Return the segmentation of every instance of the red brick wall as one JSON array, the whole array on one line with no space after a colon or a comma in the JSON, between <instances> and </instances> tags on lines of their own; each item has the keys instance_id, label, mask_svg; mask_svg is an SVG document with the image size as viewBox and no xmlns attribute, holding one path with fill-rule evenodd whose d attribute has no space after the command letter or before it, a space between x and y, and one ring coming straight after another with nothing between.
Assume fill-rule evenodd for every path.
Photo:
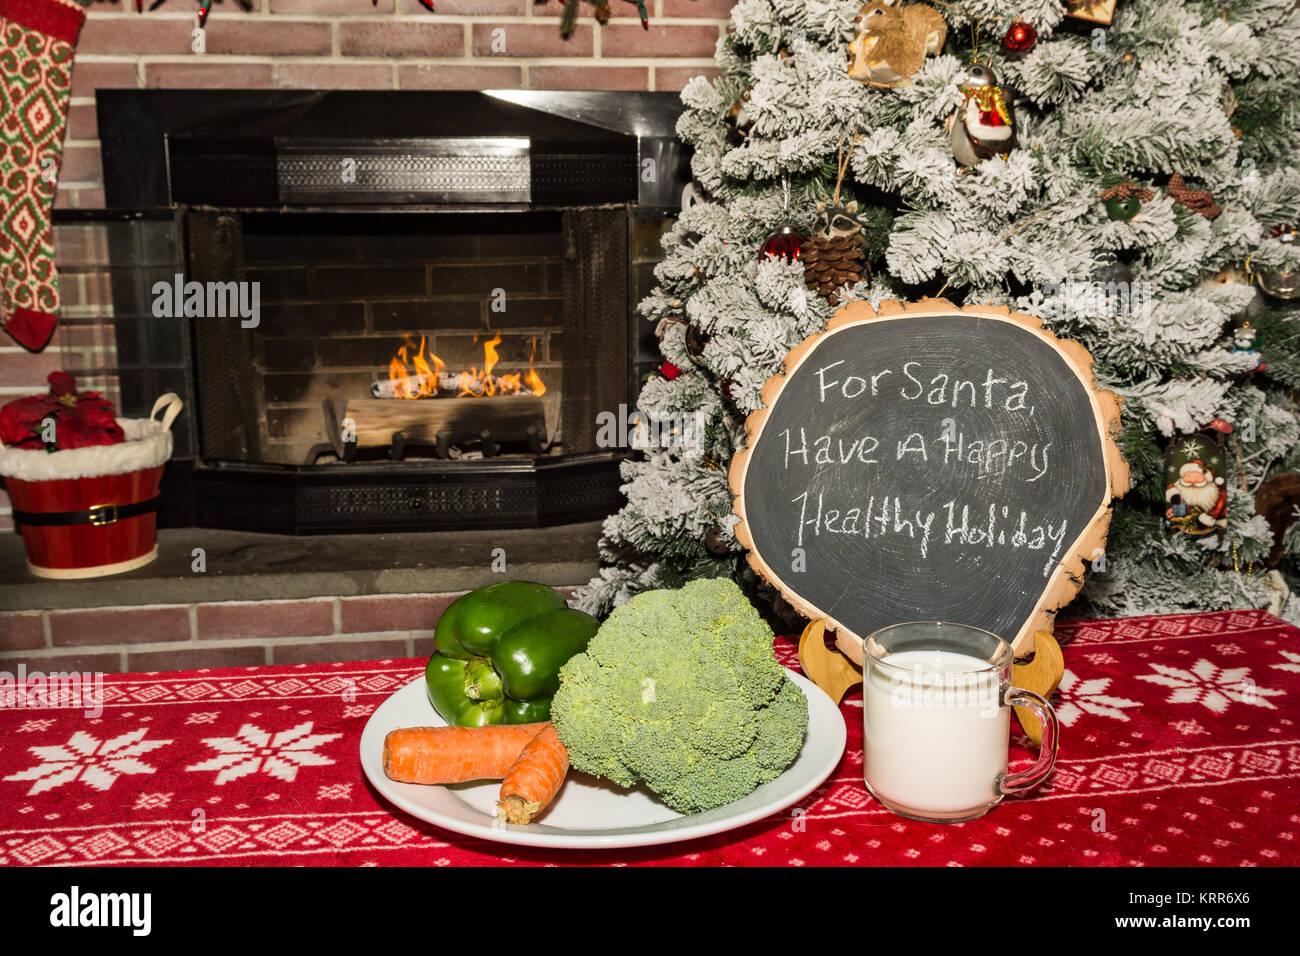
<instances>
[{"instance_id":1,"label":"red brick wall","mask_svg":"<svg viewBox=\"0 0 1300 956\"><path fill-rule=\"evenodd\" d=\"M459 593L310 598L299 600L92 608L69 610L0 612L0 671L13 672L20 661L30 671L68 671L137 672L271 664L289 664L428 656L433 650L433 632L440 615ZM573 588L561 588L561 592L571 597Z\"/></svg>"},{"instance_id":2,"label":"red brick wall","mask_svg":"<svg viewBox=\"0 0 1300 956\"><path fill-rule=\"evenodd\" d=\"M559 38L559 0L436 0L436 14L412 0L251 0L252 10L245 13L234 0L217 2L207 25L205 54L190 52L195 5L185 0L166 0L154 11L136 15L132 2L94 3L81 34L74 71L68 139L59 184L58 205L96 209L104 204L93 96L98 88L194 88L489 89L493 88L679 90L691 76L713 72L713 50L735 0L648 0L650 30L642 30L633 4L612 0L613 20L598 27L585 3L578 30L567 41Z\"/></svg>"}]
</instances>

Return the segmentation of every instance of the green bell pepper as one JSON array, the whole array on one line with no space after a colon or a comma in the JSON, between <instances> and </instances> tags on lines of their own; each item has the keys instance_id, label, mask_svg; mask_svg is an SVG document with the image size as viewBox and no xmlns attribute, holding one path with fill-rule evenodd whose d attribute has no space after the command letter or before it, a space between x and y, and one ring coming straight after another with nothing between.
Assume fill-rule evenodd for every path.
<instances>
[{"instance_id":1,"label":"green bell pepper","mask_svg":"<svg viewBox=\"0 0 1300 956\"><path fill-rule=\"evenodd\" d=\"M549 720L551 698L558 688L560 666L585 648L599 626L594 617L568 607L564 597L552 588L531 582L507 581L480 588L454 601L439 619L435 633L435 650L426 667L426 684L431 704L450 725L467 726L528 723Z\"/></svg>"}]
</instances>

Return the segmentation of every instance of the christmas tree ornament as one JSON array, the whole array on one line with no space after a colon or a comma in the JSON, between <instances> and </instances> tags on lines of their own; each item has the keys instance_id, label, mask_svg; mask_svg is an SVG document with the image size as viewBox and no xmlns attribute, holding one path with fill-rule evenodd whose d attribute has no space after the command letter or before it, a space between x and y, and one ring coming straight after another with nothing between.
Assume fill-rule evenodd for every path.
<instances>
[{"instance_id":1,"label":"christmas tree ornament","mask_svg":"<svg viewBox=\"0 0 1300 956\"><path fill-rule=\"evenodd\" d=\"M212 3L212 0L201 0L200 6L198 11L197 18L199 28L204 28L207 20L209 16Z\"/></svg>"},{"instance_id":2,"label":"christmas tree ornament","mask_svg":"<svg viewBox=\"0 0 1300 956\"><path fill-rule=\"evenodd\" d=\"M1188 186L1181 174L1175 173L1171 177L1166 187L1166 193L1175 201L1189 210L1212 220L1222 212L1222 208L1214 202L1212 193L1205 190L1195 190Z\"/></svg>"},{"instance_id":3,"label":"christmas tree ornament","mask_svg":"<svg viewBox=\"0 0 1300 956\"><path fill-rule=\"evenodd\" d=\"M1097 265L1092 274L1093 280L1103 284L1113 283L1117 285L1130 285L1133 281L1133 275L1128 265L1122 261L1113 250L1104 250L1097 253L1096 258Z\"/></svg>"},{"instance_id":4,"label":"christmas tree ornament","mask_svg":"<svg viewBox=\"0 0 1300 956\"><path fill-rule=\"evenodd\" d=\"M1222 104L1225 119L1230 119L1238 108L1239 102L1233 89L1230 83L1225 82L1223 89ZM1244 136L1243 132L1237 125L1233 124L1231 128L1235 138L1240 139Z\"/></svg>"},{"instance_id":5,"label":"christmas tree ornament","mask_svg":"<svg viewBox=\"0 0 1300 956\"><path fill-rule=\"evenodd\" d=\"M765 239L760 247L760 261L769 257L778 256L789 262L799 258L803 245L807 240L792 223L782 223L778 229Z\"/></svg>"},{"instance_id":6,"label":"christmas tree ornament","mask_svg":"<svg viewBox=\"0 0 1300 956\"><path fill-rule=\"evenodd\" d=\"M28 351L41 352L52 338L60 306L59 282L54 259L52 217L59 165L65 137L75 46L86 12L72 0L25 0L21 3L0 3L0 51L0 226L0 326Z\"/></svg>"},{"instance_id":7,"label":"christmas tree ornament","mask_svg":"<svg viewBox=\"0 0 1300 956\"><path fill-rule=\"evenodd\" d=\"M1227 458L1223 443L1223 425L1231 432L1231 426L1223 421L1219 428L1209 426L1201 431L1175 439L1166 448L1164 469L1165 481L1165 528L1171 532L1199 536L1215 533L1222 535L1227 526L1226 464Z\"/></svg>"},{"instance_id":8,"label":"christmas tree ornament","mask_svg":"<svg viewBox=\"0 0 1300 956\"><path fill-rule=\"evenodd\" d=\"M675 379L681 375L681 370L676 365L669 361L665 360L661 365L659 370L661 375L670 381Z\"/></svg>"},{"instance_id":9,"label":"christmas tree ornament","mask_svg":"<svg viewBox=\"0 0 1300 956\"><path fill-rule=\"evenodd\" d=\"M704 349L710 340L709 336L704 333L695 324L689 324L686 329L685 340L688 354L694 359L701 359Z\"/></svg>"},{"instance_id":10,"label":"christmas tree ornament","mask_svg":"<svg viewBox=\"0 0 1300 956\"><path fill-rule=\"evenodd\" d=\"M1256 493L1254 502L1255 512L1265 518L1273 533L1273 544L1265 560L1269 567L1276 567L1281 560L1284 548L1284 535L1300 514L1300 475L1292 473L1279 473L1271 476L1262 483Z\"/></svg>"},{"instance_id":11,"label":"christmas tree ornament","mask_svg":"<svg viewBox=\"0 0 1300 956\"><path fill-rule=\"evenodd\" d=\"M662 318L655 326L655 334L659 342L662 343L666 334L671 327L677 325L688 325L687 321L683 317L676 315L669 315Z\"/></svg>"},{"instance_id":12,"label":"christmas tree ornament","mask_svg":"<svg viewBox=\"0 0 1300 956\"><path fill-rule=\"evenodd\" d=\"M1252 278L1245 269L1239 266L1231 266L1220 270L1213 275L1206 278L1201 284L1202 288L1210 288L1232 284L1251 285Z\"/></svg>"},{"instance_id":13,"label":"christmas tree ornament","mask_svg":"<svg viewBox=\"0 0 1300 956\"><path fill-rule=\"evenodd\" d=\"M1257 364L1253 371L1257 372L1264 370L1266 366L1257 347L1257 330L1247 318L1234 327L1232 335L1232 352L1248 356L1254 360Z\"/></svg>"},{"instance_id":14,"label":"christmas tree ornament","mask_svg":"<svg viewBox=\"0 0 1300 956\"><path fill-rule=\"evenodd\" d=\"M1294 300L1300 293L1300 269L1293 268L1289 269L1261 269L1256 272L1256 281L1260 289L1273 298L1283 300ZM1293 244L1297 242L1297 231L1294 226L1276 227L1270 231L1271 237L1278 239L1280 243Z\"/></svg>"},{"instance_id":15,"label":"christmas tree ornament","mask_svg":"<svg viewBox=\"0 0 1300 956\"><path fill-rule=\"evenodd\" d=\"M858 282L868 277L870 271L867 263L868 247L862 222L858 218L859 206L856 200L841 204L842 187L857 138L855 134L846 152L841 141L837 161L837 181L833 198L815 203L817 214L812 237L802 243L801 256L804 266L806 283L833 306L838 304L838 291L842 286Z\"/></svg>"},{"instance_id":16,"label":"christmas tree ornament","mask_svg":"<svg viewBox=\"0 0 1300 956\"><path fill-rule=\"evenodd\" d=\"M901 0L876 0L862 5L855 18L855 36L848 46L851 56L848 72L850 77L871 86L884 87L910 86L912 76L921 68L927 55L935 55L941 51L947 35L947 24L937 10L925 4L902 5Z\"/></svg>"},{"instance_id":17,"label":"christmas tree ornament","mask_svg":"<svg viewBox=\"0 0 1300 956\"><path fill-rule=\"evenodd\" d=\"M1112 23L1118 4L1118 0L1066 0L1065 4L1066 8L1065 17L1089 24L1108 26Z\"/></svg>"},{"instance_id":18,"label":"christmas tree ornament","mask_svg":"<svg viewBox=\"0 0 1300 956\"><path fill-rule=\"evenodd\" d=\"M1035 45L1037 38L1037 31L1032 25L1022 20L1017 20L1012 22L1002 39L1004 48L1013 53L1025 53Z\"/></svg>"},{"instance_id":19,"label":"christmas tree ornament","mask_svg":"<svg viewBox=\"0 0 1300 956\"><path fill-rule=\"evenodd\" d=\"M726 132L726 140L729 147L735 148L743 144L747 139L752 119L747 107L750 99L752 87L746 87L732 104L724 117L724 124Z\"/></svg>"},{"instance_id":20,"label":"christmas tree ornament","mask_svg":"<svg viewBox=\"0 0 1300 956\"><path fill-rule=\"evenodd\" d=\"M802 256L806 283L833 306L838 304L838 291L841 287L861 281L869 275L867 260L868 250L862 224L857 218L858 204L855 200L845 204L820 202L816 204L817 218L813 236L803 244Z\"/></svg>"},{"instance_id":21,"label":"christmas tree ornament","mask_svg":"<svg viewBox=\"0 0 1300 956\"><path fill-rule=\"evenodd\" d=\"M1117 221L1131 221L1138 215L1144 203L1155 197L1152 190L1140 187L1129 181L1124 181L1102 192L1101 197L1109 219Z\"/></svg>"},{"instance_id":22,"label":"christmas tree ornament","mask_svg":"<svg viewBox=\"0 0 1300 956\"><path fill-rule=\"evenodd\" d=\"M721 527L715 525L709 528L704 534L704 545L709 554L718 557L723 557L729 554L731 550L730 546L723 533Z\"/></svg>"},{"instance_id":23,"label":"christmas tree ornament","mask_svg":"<svg viewBox=\"0 0 1300 956\"><path fill-rule=\"evenodd\" d=\"M994 156L1006 156L1016 143L1014 111L1010 91L999 86L997 77L992 68L977 62L966 69L959 86L964 102L948 119L952 151L957 162L965 168L969 169Z\"/></svg>"}]
</instances>

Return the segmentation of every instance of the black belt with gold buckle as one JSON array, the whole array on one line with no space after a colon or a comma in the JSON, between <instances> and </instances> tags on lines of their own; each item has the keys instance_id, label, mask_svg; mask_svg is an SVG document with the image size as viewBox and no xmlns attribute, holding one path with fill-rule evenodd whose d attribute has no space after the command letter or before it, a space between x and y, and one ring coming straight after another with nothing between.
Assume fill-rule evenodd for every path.
<instances>
[{"instance_id":1,"label":"black belt with gold buckle","mask_svg":"<svg viewBox=\"0 0 1300 956\"><path fill-rule=\"evenodd\" d=\"M12 517L15 525L42 526L68 526L84 524L100 527L114 524L121 520L156 511L160 501L160 495L147 500L124 505L110 504L99 504L82 511L56 512L30 512L13 510Z\"/></svg>"}]
</instances>

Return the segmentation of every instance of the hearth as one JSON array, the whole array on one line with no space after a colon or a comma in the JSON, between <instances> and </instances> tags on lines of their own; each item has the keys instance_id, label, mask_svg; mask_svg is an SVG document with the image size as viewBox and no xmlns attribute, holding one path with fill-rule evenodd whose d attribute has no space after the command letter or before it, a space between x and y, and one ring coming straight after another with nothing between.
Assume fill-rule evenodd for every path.
<instances>
[{"instance_id":1,"label":"hearth","mask_svg":"<svg viewBox=\"0 0 1300 956\"><path fill-rule=\"evenodd\" d=\"M188 510L197 526L306 533L536 526L600 518L618 508L621 450L598 446L597 413L634 406L639 383L656 362L653 344L638 328L633 305L648 289L661 235L678 205L686 173L673 128L679 105L673 94L150 91L103 91L98 99L108 207L147 218L167 208L184 243L173 275L154 264L131 281L155 291L150 322L184 324L190 355L186 370L192 399L193 458L179 465L171 514ZM192 305L176 310L177 289L197 292Z\"/></svg>"}]
</instances>

